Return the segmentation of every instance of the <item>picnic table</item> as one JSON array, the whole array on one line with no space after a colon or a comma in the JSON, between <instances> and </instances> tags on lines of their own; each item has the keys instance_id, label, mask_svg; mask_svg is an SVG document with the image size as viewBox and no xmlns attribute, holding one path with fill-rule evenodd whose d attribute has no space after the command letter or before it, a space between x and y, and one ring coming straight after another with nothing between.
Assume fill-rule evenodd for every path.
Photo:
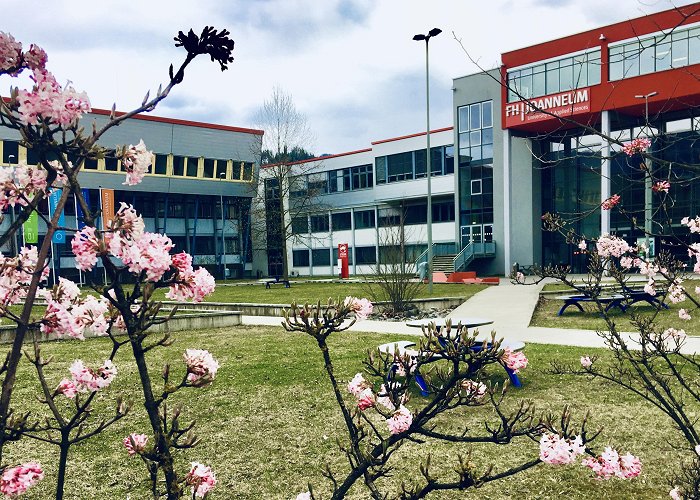
<instances>
[{"instance_id":1,"label":"picnic table","mask_svg":"<svg viewBox=\"0 0 700 500\"><path fill-rule=\"evenodd\" d=\"M276 277L272 278L266 278L258 280L259 283L264 284L266 289L270 289L271 285L278 284L284 284L285 288L290 288L290 283L288 279L283 279L280 277Z\"/></svg>"},{"instance_id":2,"label":"picnic table","mask_svg":"<svg viewBox=\"0 0 700 500\"><path fill-rule=\"evenodd\" d=\"M602 295L594 298L594 297L587 295L580 294L576 295L563 295L555 297L558 300L563 300L564 304L560 309L557 316L561 316L569 306L576 306L582 313L584 310L580 303L593 303L597 302L606 306L605 309L606 312L613 307L618 307L623 313L626 309L625 303L626 298L623 294Z\"/></svg>"},{"instance_id":3,"label":"picnic table","mask_svg":"<svg viewBox=\"0 0 700 500\"><path fill-rule=\"evenodd\" d=\"M440 334L440 330L445 327L448 318L434 318L409 321L406 325L414 327L424 327L431 323L435 324L438 335L438 340L442 346L446 348L448 342L457 342L459 339L457 335L447 337ZM381 345L377 348L382 352L390 354L397 352L401 355L405 354L412 357L417 357L421 354L420 350L410 348L417 344L413 341L406 340ZM460 318L449 318L455 328L459 325L470 328L491 324L494 321L486 318L466 317ZM504 339L499 346L504 349L509 348L513 351L522 350L525 346L524 342ZM417 370L414 374L415 381L421 390L422 395L427 396L429 393L427 384L421 374ZM477 338L476 343L469 348L475 352L482 350L485 342L488 349L491 345L491 337ZM522 387L522 383L515 372L506 366L502 365L507 373L512 385L518 388ZM433 362L445 358L440 354L432 353L427 362Z\"/></svg>"}]
</instances>

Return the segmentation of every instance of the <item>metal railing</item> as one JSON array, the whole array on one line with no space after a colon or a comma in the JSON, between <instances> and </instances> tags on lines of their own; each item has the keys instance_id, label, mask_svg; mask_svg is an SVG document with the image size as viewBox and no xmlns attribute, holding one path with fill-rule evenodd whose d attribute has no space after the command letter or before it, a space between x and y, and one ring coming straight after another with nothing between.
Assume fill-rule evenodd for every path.
<instances>
[{"instance_id":1,"label":"metal railing","mask_svg":"<svg viewBox=\"0 0 700 500\"><path fill-rule=\"evenodd\" d=\"M432 247L433 251L433 257L450 255L454 254L457 250L457 244L449 242L451 243L433 243ZM418 270L420 264L427 263L428 249L426 248L417 258L415 262L416 270Z\"/></svg>"},{"instance_id":2,"label":"metal railing","mask_svg":"<svg viewBox=\"0 0 700 500\"><path fill-rule=\"evenodd\" d=\"M458 272L466 268L473 259L477 257L486 257L495 255L496 249L496 242L482 242L478 243L474 242L470 242L457 254L453 260L453 264L454 272Z\"/></svg>"}]
</instances>

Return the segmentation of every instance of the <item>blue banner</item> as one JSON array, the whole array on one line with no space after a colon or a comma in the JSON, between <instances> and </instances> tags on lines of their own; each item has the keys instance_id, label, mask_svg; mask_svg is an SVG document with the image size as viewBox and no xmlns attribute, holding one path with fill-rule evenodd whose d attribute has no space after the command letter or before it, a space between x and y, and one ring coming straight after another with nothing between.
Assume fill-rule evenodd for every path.
<instances>
[{"instance_id":1,"label":"blue banner","mask_svg":"<svg viewBox=\"0 0 700 500\"><path fill-rule=\"evenodd\" d=\"M53 189L49 196L49 207L50 217L52 217L55 212L62 194L62 189ZM64 229L57 229L52 236L52 242L58 244L62 244L66 242L66 233ZM58 227L65 227L65 215L63 210L62 209L58 221Z\"/></svg>"},{"instance_id":2,"label":"blue banner","mask_svg":"<svg viewBox=\"0 0 700 500\"><path fill-rule=\"evenodd\" d=\"M80 205L76 199L76 207L77 227L79 230L85 227L85 215ZM83 188L81 191L83 198L85 202L88 207L90 206L90 198L88 189Z\"/></svg>"}]
</instances>

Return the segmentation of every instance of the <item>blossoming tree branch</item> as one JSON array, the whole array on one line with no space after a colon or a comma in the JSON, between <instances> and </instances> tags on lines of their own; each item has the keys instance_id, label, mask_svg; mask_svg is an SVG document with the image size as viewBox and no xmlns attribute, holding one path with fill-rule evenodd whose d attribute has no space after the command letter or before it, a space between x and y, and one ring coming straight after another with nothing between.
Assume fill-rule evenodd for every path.
<instances>
[{"instance_id":1,"label":"blossoming tree branch","mask_svg":"<svg viewBox=\"0 0 700 500\"><path fill-rule=\"evenodd\" d=\"M162 385L155 382L146 356L150 351L174 342L167 334L155 336L148 331L151 326L166 321L153 297L156 290L165 288L169 299L200 301L215 289L214 278L203 268L194 269L191 256L183 252L173 255L174 245L167 235L146 232L143 218L129 205L122 203L113 220L105 222L102 231L95 226L96 213L92 213L81 193L79 175L86 160L116 154L126 171L125 186L140 184L151 163L152 154L142 140L111 152L97 143L107 130L135 115L153 110L184 78L186 68L197 56L206 55L224 71L232 61L233 43L227 31L206 27L200 34L179 32L174 44L186 50L183 62L177 67L169 66L168 83L134 110L118 115L113 107L108 123L98 129L93 122L86 126L80 121L91 108L88 96L68 85L62 87L47 67L48 55L33 43L28 50L10 34L0 32L0 76L12 78L26 72L31 73L32 89L11 88L9 99L0 99L0 126L19 131L21 143L39 158L37 166L20 162L16 166L0 168L0 210L15 209L17 216L0 238L0 246L10 240L34 211L45 220L47 232L40 247L26 246L15 256L0 255L0 314L16 323L15 337L0 371L3 377L0 398L0 494L14 498L46 476L41 466L32 460L17 466L4 463L4 450L8 443L24 438L37 439L59 447L56 498L62 498L70 446L95 436L128 414L129 406L117 395L114 414L98 420L90 405L97 392L107 390L119 371L113 360L121 347L129 347L137 367L150 428L135 432L124 438L125 455L139 456L145 465L154 498L205 497L217 482L211 467L194 461L189 471L177 471L173 453L195 446L200 439L193 432L194 423L181 422L184 410L167 408L167 398L178 390L198 390L212 383L220 366L209 352L194 348L185 349L182 366L165 366L162 370ZM97 295L83 293L75 283L60 277L53 288L47 286L48 269L47 262L53 233L59 229L75 232L71 246L79 270L90 271L100 259L108 278L105 286L94 286ZM42 357L40 339L48 337L83 339L87 333L109 337L113 345L107 360L73 360L64 378L55 381L44 372L51 360ZM49 416L44 419L12 411L12 396L23 351L36 372L41 388L40 401L47 407ZM59 227L59 217L68 199L74 195L84 214L83 229ZM38 212L38 206L55 189L63 190L51 219ZM42 299L47 307L39 314L35 306L37 299ZM33 349L23 350L30 340Z\"/></svg>"}]
</instances>

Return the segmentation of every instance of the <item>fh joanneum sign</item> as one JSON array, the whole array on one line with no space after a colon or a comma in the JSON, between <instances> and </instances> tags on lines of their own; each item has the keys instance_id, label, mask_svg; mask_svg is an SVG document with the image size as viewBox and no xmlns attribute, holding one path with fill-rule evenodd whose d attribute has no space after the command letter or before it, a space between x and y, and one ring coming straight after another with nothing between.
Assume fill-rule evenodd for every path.
<instances>
[{"instance_id":1,"label":"fh joanneum sign","mask_svg":"<svg viewBox=\"0 0 700 500\"><path fill-rule=\"evenodd\" d=\"M549 119L553 116L569 116L590 111L590 88L583 88L531 99L527 101L506 104L505 109L505 127L507 128L525 123L535 122Z\"/></svg>"}]
</instances>

